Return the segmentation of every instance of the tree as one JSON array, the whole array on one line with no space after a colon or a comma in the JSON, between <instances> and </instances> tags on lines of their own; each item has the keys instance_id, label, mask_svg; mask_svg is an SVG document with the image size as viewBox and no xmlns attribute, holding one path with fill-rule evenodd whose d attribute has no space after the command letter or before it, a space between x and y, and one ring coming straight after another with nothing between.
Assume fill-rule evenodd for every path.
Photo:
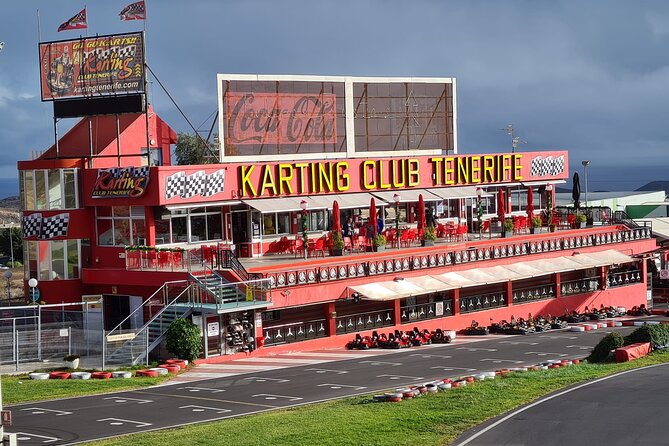
<instances>
[{"instance_id":1,"label":"tree","mask_svg":"<svg viewBox=\"0 0 669 446\"><path fill-rule=\"evenodd\" d=\"M12 227L10 228L0 228L0 251L6 256L10 256L13 248L14 261L23 261L23 241L21 237L21 227ZM12 245L10 248L10 232L11 234L11 239Z\"/></svg>"},{"instance_id":2,"label":"tree","mask_svg":"<svg viewBox=\"0 0 669 446\"><path fill-rule=\"evenodd\" d=\"M189 319L185 318L181 318L173 321L168 328L166 335L166 346L169 352L174 354L179 358L191 360L197 359L202 349L202 342L199 328Z\"/></svg>"},{"instance_id":3,"label":"tree","mask_svg":"<svg viewBox=\"0 0 669 446\"><path fill-rule=\"evenodd\" d=\"M212 154L214 153L213 145L209 143L207 148L207 144L200 136L181 132L178 135L177 143L175 149L175 156L178 165L187 165L210 164L213 160Z\"/></svg>"}]
</instances>

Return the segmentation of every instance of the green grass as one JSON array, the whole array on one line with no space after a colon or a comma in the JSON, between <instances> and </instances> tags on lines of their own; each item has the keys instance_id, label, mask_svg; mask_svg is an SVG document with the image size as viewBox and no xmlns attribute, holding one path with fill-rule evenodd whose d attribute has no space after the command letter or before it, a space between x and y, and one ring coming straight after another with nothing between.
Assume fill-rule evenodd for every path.
<instances>
[{"instance_id":1,"label":"green grass","mask_svg":"<svg viewBox=\"0 0 669 446\"><path fill-rule=\"evenodd\" d=\"M408 445L423 446L448 444L465 431L488 419L530 402L553 391L578 383L633 368L654 364L669 362L669 352L658 352L630 363L612 364L587 364L543 371L511 374L504 378L480 382L469 386L397 403L371 403L369 397L359 397L264 413L256 415L144 434L140 434L92 443L99 446L126 445L131 441L134 446L170 444L207 445L216 444L263 445L362 445L387 446Z\"/></svg>"},{"instance_id":2,"label":"green grass","mask_svg":"<svg viewBox=\"0 0 669 446\"><path fill-rule=\"evenodd\" d=\"M166 376L154 378L134 377L130 379L84 380L32 380L27 376L2 376L2 389L3 405L14 404L31 401L37 401L70 397L104 393L148 387L162 382L170 377Z\"/></svg>"}]
</instances>

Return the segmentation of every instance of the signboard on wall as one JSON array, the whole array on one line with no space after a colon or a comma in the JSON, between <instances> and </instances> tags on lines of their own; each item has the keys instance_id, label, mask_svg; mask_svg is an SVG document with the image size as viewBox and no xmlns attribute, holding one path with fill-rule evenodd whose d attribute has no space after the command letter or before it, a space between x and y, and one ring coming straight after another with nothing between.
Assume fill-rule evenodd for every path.
<instances>
[{"instance_id":1,"label":"signboard on wall","mask_svg":"<svg viewBox=\"0 0 669 446\"><path fill-rule=\"evenodd\" d=\"M150 177L150 170L149 166L137 167L126 167L122 168L118 167L102 169L98 169L97 176L91 194L93 198L134 198L142 196L146 190Z\"/></svg>"},{"instance_id":2,"label":"signboard on wall","mask_svg":"<svg viewBox=\"0 0 669 446\"><path fill-rule=\"evenodd\" d=\"M79 39L43 43L39 44L41 95L42 101L49 101L67 98L119 95L144 92L144 46L142 33L129 33L90 37L83 37Z\"/></svg>"}]
</instances>

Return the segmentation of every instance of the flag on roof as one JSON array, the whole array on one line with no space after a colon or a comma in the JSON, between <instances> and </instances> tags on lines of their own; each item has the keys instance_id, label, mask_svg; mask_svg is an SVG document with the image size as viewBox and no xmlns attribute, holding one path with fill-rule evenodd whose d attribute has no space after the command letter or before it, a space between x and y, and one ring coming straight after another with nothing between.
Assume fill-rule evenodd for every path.
<instances>
[{"instance_id":1,"label":"flag on roof","mask_svg":"<svg viewBox=\"0 0 669 446\"><path fill-rule=\"evenodd\" d=\"M128 5L121 11L119 15L121 20L125 21L130 20L146 20L146 14L145 1L143 0Z\"/></svg>"},{"instance_id":2,"label":"flag on roof","mask_svg":"<svg viewBox=\"0 0 669 446\"><path fill-rule=\"evenodd\" d=\"M61 24L58 29L58 32L75 29L83 29L87 28L87 18L86 7L78 13L67 21Z\"/></svg>"}]
</instances>

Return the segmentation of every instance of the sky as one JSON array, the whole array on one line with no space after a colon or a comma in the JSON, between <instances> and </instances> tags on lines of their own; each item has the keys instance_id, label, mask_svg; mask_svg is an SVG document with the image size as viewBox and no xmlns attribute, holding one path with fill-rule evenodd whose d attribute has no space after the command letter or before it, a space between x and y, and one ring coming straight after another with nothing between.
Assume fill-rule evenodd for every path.
<instances>
[{"instance_id":1,"label":"sky","mask_svg":"<svg viewBox=\"0 0 669 446\"><path fill-rule=\"evenodd\" d=\"M669 180L667 156L669 141L669 2L664 0L636 2L613 0L228 0L147 0L147 62L197 129L208 130L217 107L216 73L305 74L368 76L457 77L458 144L460 154L511 151L511 137L502 129L511 123L522 140L519 151L569 150L570 170L582 172L581 160L592 160L587 172L590 190L633 190L651 180ZM53 142L52 104L40 100L37 46L37 10L40 17L41 41L78 38L82 31L55 32L59 25L87 6L89 35L141 31L143 21L120 22L118 13L133 0L1 0L0 9L0 77L0 197L18 191L16 161L30 159L32 151L47 149ZM154 80L150 87L150 99L160 116L177 131L191 131L187 123ZM73 123L63 122L61 132Z\"/></svg>"}]
</instances>

